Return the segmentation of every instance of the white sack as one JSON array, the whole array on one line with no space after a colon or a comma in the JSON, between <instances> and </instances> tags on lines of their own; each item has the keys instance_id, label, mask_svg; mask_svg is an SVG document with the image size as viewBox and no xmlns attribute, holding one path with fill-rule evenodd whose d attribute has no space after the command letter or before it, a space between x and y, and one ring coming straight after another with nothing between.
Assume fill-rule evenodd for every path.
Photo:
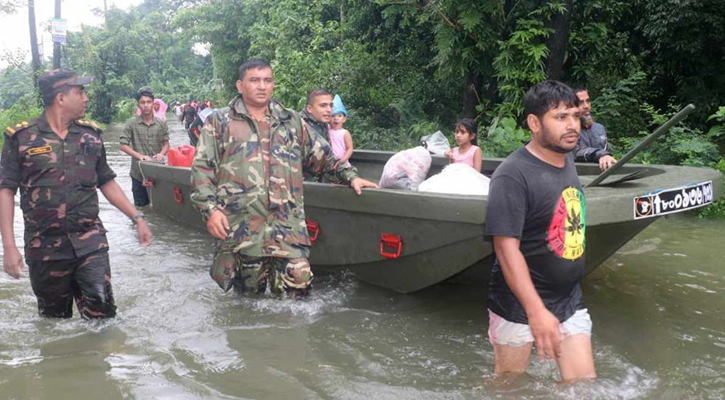
<instances>
[{"instance_id":1,"label":"white sack","mask_svg":"<svg viewBox=\"0 0 725 400\"><path fill-rule=\"evenodd\" d=\"M429 152L421 146L405 150L397 153L390 158L385 165L379 184L380 188L388 188L409 190L413 191L417 190L419 185L425 180L431 164L432 158Z\"/></svg>"},{"instance_id":2,"label":"white sack","mask_svg":"<svg viewBox=\"0 0 725 400\"><path fill-rule=\"evenodd\" d=\"M419 185L418 191L425 192L470 195L488 195L490 179L478 172L473 168L466 164L460 163L455 163L447 166L439 173L429 178Z\"/></svg>"}]
</instances>

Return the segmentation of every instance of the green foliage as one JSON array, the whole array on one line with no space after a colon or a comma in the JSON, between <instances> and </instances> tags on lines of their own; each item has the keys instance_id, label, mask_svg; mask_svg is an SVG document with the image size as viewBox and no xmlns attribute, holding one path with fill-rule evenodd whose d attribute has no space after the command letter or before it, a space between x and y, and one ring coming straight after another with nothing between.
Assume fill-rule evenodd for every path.
<instances>
[{"instance_id":1,"label":"green foliage","mask_svg":"<svg viewBox=\"0 0 725 400\"><path fill-rule=\"evenodd\" d=\"M8 109L18 102L20 98L29 93L34 92L31 69L29 65L25 64L21 64L17 66L12 66L0 71L0 109Z\"/></svg>"},{"instance_id":2,"label":"green foliage","mask_svg":"<svg viewBox=\"0 0 725 400\"><path fill-rule=\"evenodd\" d=\"M17 123L23 121L27 121L40 115L42 111L37 102L37 98L34 91L31 91L18 99L12 107L0 111L0 129L4 129L8 126L12 126ZM2 135L0 135L0 145L3 143Z\"/></svg>"},{"instance_id":3,"label":"green foliage","mask_svg":"<svg viewBox=\"0 0 725 400\"><path fill-rule=\"evenodd\" d=\"M158 96L168 103L178 99L188 100L188 95L200 100L202 94L210 94L215 90L199 90L212 82L210 59L192 52L193 41L176 33L169 22L180 6L170 3L149 0L127 12L113 8L108 11L106 26L102 28L83 26L81 32L69 33L68 44L65 48L65 66L96 76L89 89L90 109L101 122L109 122L120 117L114 113L122 108L114 104L119 101L132 98L140 86L151 86Z\"/></svg>"},{"instance_id":4,"label":"green foliage","mask_svg":"<svg viewBox=\"0 0 725 400\"><path fill-rule=\"evenodd\" d=\"M712 126L711 126L707 134L708 139L719 145L721 154L725 153L725 106L721 106L715 113L708 118L708 122L713 120L718 123Z\"/></svg>"},{"instance_id":5,"label":"green foliage","mask_svg":"<svg viewBox=\"0 0 725 400\"><path fill-rule=\"evenodd\" d=\"M604 89L593 101L593 114L607 129L609 139L615 148L628 149L628 141L633 138L637 140L643 137L653 123L662 123L667 119L657 120L658 114L646 101L644 97L646 80L646 76L642 71L638 71L621 80L611 87ZM590 97L595 95L590 92Z\"/></svg>"},{"instance_id":6,"label":"green foliage","mask_svg":"<svg viewBox=\"0 0 725 400\"><path fill-rule=\"evenodd\" d=\"M483 149L484 157L505 157L512 152L521 146L530 139L530 133L522 128L517 127L516 121L512 117L497 118L493 120L492 124L488 127L486 136L479 139L479 146Z\"/></svg>"},{"instance_id":7,"label":"green foliage","mask_svg":"<svg viewBox=\"0 0 725 400\"><path fill-rule=\"evenodd\" d=\"M678 165L687 165L699 167L715 165L719 159L718 148L701 129L692 126L685 121L671 128L669 132L648 147L634 158L633 162ZM620 152L615 151L615 156L621 156L635 146L682 108L671 104L666 112L662 112L647 104L642 104L639 109L639 115L644 117L643 122L645 128L636 133L625 135L620 134L615 136L613 141Z\"/></svg>"},{"instance_id":8,"label":"green foliage","mask_svg":"<svg viewBox=\"0 0 725 400\"><path fill-rule=\"evenodd\" d=\"M725 49L725 2L718 0L701 0L693 1L671 0L637 0L632 3L633 15L639 16L633 47L642 49L642 64L651 80L650 84L656 95L653 103L662 108L673 98L675 102L683 104L692 103L700 106L694 117L701 120L714 111L725 96Z\"/></svg>"},{"instance_id":9,"label":"green foliage","mask_svg":"<svg viewBox=\"0 0 725 400\"><path fill-rule=\"evenodd\" d=\"M134 99L122 99L114 103L115 111L114 109L115 120L121 122L125 121L132 117L136 115L137 109L137 101Z\"/></svg>"},{"instance_id":10,"label":"green foliage","mask_svg":"<svg viewBox=\"0 0 725 400\"><path fill-rule=\"evenodd\" d=\"M698 209L697 213L698 217L705 218L712 218L725 219L725 197L721 197L721 198L711 205L704 208ZM725 175L725 159L721 159L719 163L715 167L721 174ZM725 190L725 186L723 189Z\"/></svg>"},{"instance_id":11,"label":"green foliage","mask_svg":"<svg viewBox=\"0 0 725 400\"><path fill-rule=\"evenodd\" d=\"M531 18L517 20L516 29L508 40L499 41L499 53L492 64L499 82L498 89L503 101L496 109L495 115L499 115L515 117L523 113L523 98L526 90L530 85L546 80L545 60L550 50L541 41L549 36L554 30L545 27L543 21Z\"/></svg>"}]
</instances>

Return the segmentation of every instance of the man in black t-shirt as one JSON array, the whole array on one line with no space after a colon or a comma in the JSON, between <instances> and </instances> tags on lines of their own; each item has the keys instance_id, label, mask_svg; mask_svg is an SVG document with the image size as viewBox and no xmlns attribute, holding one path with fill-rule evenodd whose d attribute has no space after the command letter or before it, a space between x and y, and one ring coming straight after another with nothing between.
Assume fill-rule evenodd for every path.
<instances>
[{"instance_id":1,"label":"man in black t-shirt","mask_svg":"<svg viewBox=\"0 0 725 400\"><path fill-rule=\"evenodd\" d=\"M548 359L556 361L564 381L596 377L591 346L591 320L583 304L579 281L583 279L586 219L586 202L576 171L571 151L575 149L580 135L579 100L570 87L555 81L546 81L529 88L524 100L527 124L532 132L532 140L509 156L496 170L491 181L485 231L487 237L492 237L496 258L492 270L488 299L489 321L489 338L494 347L496 373L522 373L526 371L534 343L541 361Z\"/></svg>"}]
</instances>

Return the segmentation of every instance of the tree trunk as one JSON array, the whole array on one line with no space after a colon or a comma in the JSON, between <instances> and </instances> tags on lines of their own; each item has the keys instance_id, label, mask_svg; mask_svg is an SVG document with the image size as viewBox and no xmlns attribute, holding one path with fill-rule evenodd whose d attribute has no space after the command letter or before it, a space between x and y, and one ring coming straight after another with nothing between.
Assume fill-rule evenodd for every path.
<instances>
[{"instance_id":1,"label":"tree trunk","mask_svg":"<svg viewBox=\"0 0 725 400\"><path fill-rule=\"evenodd\" d=\"M482 82L482 77L478 74L468 74L467 76L462 98L462 116L468 118L475 118L477 114L476 106L480 104L480 93Z\"/></svg>"},{"instance_id":2,"label":"tree trunk","mask_svg":"<svg viewBox=\"0 0 725 400\"><path fill-rule=\"evenodd\" d=\"M554 29L554 33L547 39L547 47L549 50L549 56L547 62L547 75L549 79L556 80L561 80L563 77L563 68L565 60L570 32L570 27L571 13L573 0L563 0L566 9L563 13L554 15L548 25Z\"/></svg>"},{"instance_id":3,"label":"tree trunk","mask_svg":"<svg viewBox=\"0 0 725 400\"><path fill-rule=\"evenodd\" d=\"M53 69L60 69L61 48L61 44L57 42L54 42L53 59ZM55 13L54 17L57 19L61 19L61 0L55 0Z\"/></svg>"},{"instance_id":4,"label":"tree trunk","mask_svg":"<svg viewBox=\"0 0 725 400\"><path fill-rule=\"evenodd\" d=\"M29 27L30 31L30 40L32 60L33 78L34 86L37 90L38 86L38 76L40 68L40 61L37 44L37 39L35 17L34 0L28 0Z\"/></svg>"}]
</instances>

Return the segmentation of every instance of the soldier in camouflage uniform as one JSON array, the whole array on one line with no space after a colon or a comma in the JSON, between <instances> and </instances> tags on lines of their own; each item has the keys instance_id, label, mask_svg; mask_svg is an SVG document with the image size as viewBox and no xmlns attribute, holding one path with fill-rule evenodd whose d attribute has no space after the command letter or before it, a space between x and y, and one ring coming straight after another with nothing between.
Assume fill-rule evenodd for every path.
<instances>
[{"instance_id":1,"label":"soldier in camouflage uniform","mask_svg":"<svg viewBox=\"0 0 725 400\"><path fill-rule=\"evenodd\" d=\"M307 294L312 280L312 273L307 259L311 243L306 228L303 195L303 171L317 176L327 174L349 184L360 195L362 187L376 187L376 185L358 177L355 168L334 168L335 160L328 142L322 137L307 129L298 114L271 100L274 84L272 69L266 61L254 58L241 65L236 85L240 94L229 103L229 107L215 112L208 117L201 133L191 173L192 194L190 199L206 219L208 232L219 240L210 273L213 279L226 291L233 287L242 292L263 293L269 283L272 293L287 293L292 296Z\"/></svg>"},{"instance_id":2,"label":"soldier in camouflage uniform","mask_svg":"<svg viewBox=\"0 0 725 400\"><path fill-rule=\"evenodd\" d=\"M85 318L103 318L115 316L116 310L113 297L106 231L99 218L98 198L96 188L115 206L136 222L141 245L148 245L151 241L151 233L141 214L134 208L114 179L116 175L108 165L100 127L94 122L82 119L88 99L82 86L91 82L92 77L78 77L74 71L54 70L43 75L38 81L46 108L40 116L30 121L23 121L6 129L0 164L0 230L4 249L3 262L5 272L16 279L20 277L23 261L15 243L13 227L15 191L20 188L20 199L25 225L25 259L28 265L31 284L37 298L40 315L51 317L71 318L74 297L80 314Z\"/></svg>"},{"instance_id":3,"label":"soldier in camouflage uniform","mask_svg":"<svg viewBox=\"0 0 725 400\"><path fill-rule=\"evenodd\" d=\"M310 92L308 95L305 109L300 112L300 116L307 126L308 130L320 137L325 138L329 143L329 132L332 113L332 107L333 95L329 92L323 89L317 89ZM305 173L305 180L310 181L330 183L343 183L333 177L327 176L315 176Z\"/></svg>"},{"instance_id":4,"label":"soldier in camouflage uniform","mask_svg":"<svg viewBox=\"0 0 725 400\"><path fill-rule=\"evenodd\" d=\"M305 109L299 113L307 125L310 131L314 131L317 135L325 138L329 138L329 125L331 121L333 96L331 93L323 89L317 89L310 92L308 95Z\"/></svg>"}]
</instances>

